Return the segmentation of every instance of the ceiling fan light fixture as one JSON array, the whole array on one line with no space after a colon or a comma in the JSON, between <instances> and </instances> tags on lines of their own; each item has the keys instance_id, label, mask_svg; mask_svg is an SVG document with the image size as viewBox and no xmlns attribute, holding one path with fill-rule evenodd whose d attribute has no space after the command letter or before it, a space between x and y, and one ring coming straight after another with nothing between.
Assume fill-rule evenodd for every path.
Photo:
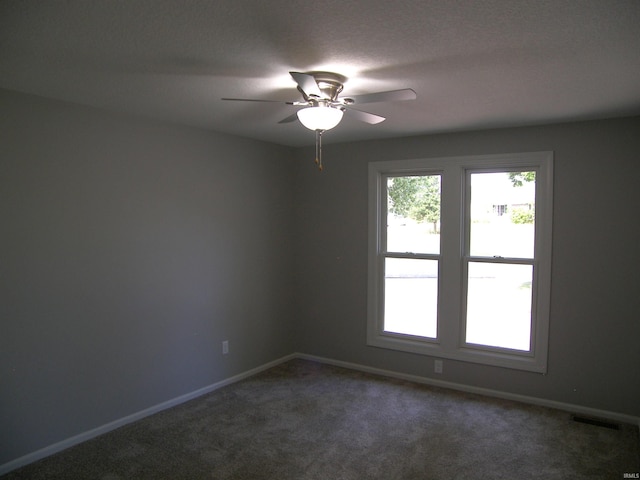
<instances>
[{"instance_id":1,"label":"ceiling fan light fixture","mask_svg":"<svg viewBox=\"0 0 640 480\"><path fill-rule=\"evenodd\" d=\"M298 118L303 125L307 128L314 131L318 130L323 131L330 130L339 124L343 115L343 110L341 109L328 106L312 106L301 109L297 112Z\"/></svg>"}]
</instances>

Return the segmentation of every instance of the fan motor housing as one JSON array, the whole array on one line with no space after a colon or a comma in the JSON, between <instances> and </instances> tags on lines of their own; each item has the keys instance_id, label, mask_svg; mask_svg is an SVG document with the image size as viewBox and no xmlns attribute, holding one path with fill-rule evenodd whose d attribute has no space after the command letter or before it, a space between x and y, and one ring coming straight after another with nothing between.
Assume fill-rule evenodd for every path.
<instances>
[{"instance_id":1,"label":"fan motor housing","mask_svg":"<svg viewBox=\"0 0 640 480\"><path fill-rule=\"evenodd\" d=\"M339 94L343 91L344 83L348 80L345 76L331 72L317 71L305 72L314 77L319 88L325 98L331 101L336 101ZM304 94L298 86L298 90L299 90ZM308 100L308 99L305 94L305 99Z\"/></svg>"}]
</instances>

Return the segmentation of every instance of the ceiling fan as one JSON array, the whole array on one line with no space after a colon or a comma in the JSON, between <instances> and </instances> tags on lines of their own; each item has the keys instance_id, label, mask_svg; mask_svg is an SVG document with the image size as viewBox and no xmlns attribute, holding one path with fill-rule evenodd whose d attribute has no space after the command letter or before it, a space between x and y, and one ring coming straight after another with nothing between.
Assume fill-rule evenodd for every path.
<instances>
[{"instance_id":1,"label":"ceiling fan","mask_svg":"<svg viewBox=\"0 0 640 480\"><path fill-rule=\"evenodd\" d=\"M236 98L221 98L227 101L263 102L280 103L302 107L295 113L283 119L278 123L289 123L298 120L307 128L316 132L316 163L322 171L322 163L321 154L322 146L321 141L323 132L332 129L340 123L344 113L358 120L371 124L376 124L384 121L385 117L353 108L354 105L392 101L416 100L416 93L411 89L403 89L344 97L340 96L347 78L342 75L330 72L318 71L304 72L290 72L291 77L297 84L297 88L302 95L303 99L298 101L284 102L272 100L267 100Z\"/></svg>"}]
</instances>

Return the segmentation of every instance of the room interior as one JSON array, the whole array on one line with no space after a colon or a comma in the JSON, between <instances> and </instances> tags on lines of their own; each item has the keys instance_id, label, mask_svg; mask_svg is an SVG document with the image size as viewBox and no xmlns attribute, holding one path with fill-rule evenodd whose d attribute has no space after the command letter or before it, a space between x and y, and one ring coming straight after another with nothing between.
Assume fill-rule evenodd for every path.
<instances>
[{"instance_id":1,"label":"room interior","mask_svg":"<svg viewBox=\"0 0 640 480\"><path fill-rule=\"evenodd\" d=\"M640 424L640 355L638 222L640 157L640 3L633 1L466 2L408 1L390 9L388 2L197 1L147 0L135 2L25 2L9 0L0 3L0 216L3 225L0 259L0 475L89 439L297 357L465 391L557 408L634 425ZM434 357L367 346L368 163L377 161L548 151L554 154L554 196L548 367L544 374L445 359L442 373L434 373ZM291 72L333 71L347 77L343 92L353 96L411 88L416 100L372 103L362 109L387 119L372 126L346 114L340 125L323 135L323 171L314 164L316 135L298 122L278 123L298 108L285 103L301 99ZM221 98L263 99L273 102L228 102Z\"/></svg>"}]
</instances>

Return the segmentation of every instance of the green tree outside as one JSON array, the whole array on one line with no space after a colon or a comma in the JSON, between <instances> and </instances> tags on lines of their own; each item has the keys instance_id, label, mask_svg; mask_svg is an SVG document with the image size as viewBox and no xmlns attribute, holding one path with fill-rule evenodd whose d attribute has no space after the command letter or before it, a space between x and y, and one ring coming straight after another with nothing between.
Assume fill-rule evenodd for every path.
<instances>
[{"instance_id":1,"label":"green tree outside","mask_svg":"<svg viewBox=\"0 0 640 480\"><path fill-rule=\"evenodd\" d=\"M412 219L420 223L425 222L433 223L433 232L438 234L438 223L440 219L440 175L428 175L426 176L416 176L394 177L390 178L387 186L388 200L388 211L402 217Z\"/></svg>"},{"instance_id":2,"label":"green tree outside","mask_svg":"<svg viewBox=\"0 0 640 480\"><path fill-rule=\"evenodd\" d=\"M535 181L535 171L528 171L526 172L508 172L508 176L514 187L521 187L526 182L531 182Z\"/></svg>"},{"instance_id":3,"label":"green tree outside","mask_svg":"<svg viewBox=\"0 0 640 480\"><path fill-rule=\"evenodd\" d=\"M528 210L521 208L516 208L511 211L511 221L515 224L533 224L535 219L535 215L533 210Z\"/></svg>"},{"instance_id":4,"label":"green tree outside","mask_svg":"<svg viewBox=\"0 0 640 480\"><path fill-rule=\"evenodd\" d=\"M508 175L509 179L512 183L513 187L522 187L524 183L535 182L536 176L535 171L527 171L525 172L509 172ZM519 208L521 209L514 209L511 213L511 219L514 224L533 224L535 219L535 215L533 210L527 210Z\"/></svg>"}]
</instances>

